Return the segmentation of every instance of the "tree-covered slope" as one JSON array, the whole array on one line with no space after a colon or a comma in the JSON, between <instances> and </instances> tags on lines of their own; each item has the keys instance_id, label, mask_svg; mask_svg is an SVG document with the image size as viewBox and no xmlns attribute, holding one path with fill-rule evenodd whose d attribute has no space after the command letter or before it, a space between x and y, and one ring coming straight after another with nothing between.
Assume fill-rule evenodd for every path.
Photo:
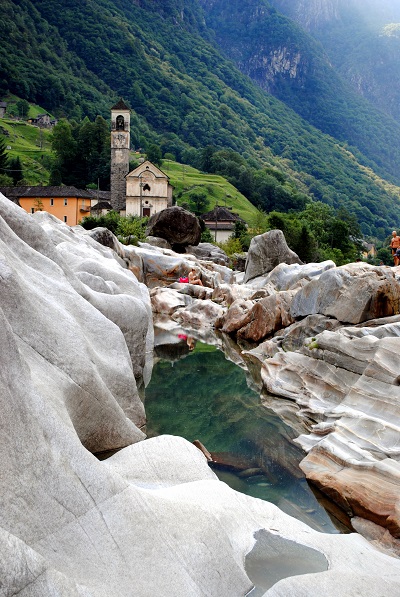
<instances>
[{"instance_id":1,"label":"tree-covered slope","mask_svg":"<svg viewBox=\"0 0 400 597\"><path fill-rule=\"evenodd\" d=\"M378 110L358 95L331 64L321 46L314 38L288 18L277 12L267 0L231 0L228 4L223 0L200 0L205 10L207 25L214 31L216 41L225 54L233 60L238 67L261 87L283 101L309 122L323 132L356 148L377 165L383 175L397 177L400 154L400 124ZM366 60L371 59L371 49L365 48L364 55ZM341 61L345 61L344 54Z\"/></svg>"},{"instance_id":2,"label":"tree-covered slope","mask_svg":"<svg viewBox=\"0 0 400 597\"><path fill-rule=\"evenodd\" d=\"M312 0L270 0L275 7L307 29L321 44L338 73L347 80L354 90L380 109L400 122L400 3L396 0Z\"/></svg>"},{"instance_id":3,"label":"tree-covered slope","mask_svg":"<svg viewBox=\"0 0 400 597\"><path fill-rule=\"evenodd\" d=\"M162 2L158 0L99 0L95 3L86 1L56 0L4 0L0 6L0 16L3 43L0 48L0 86L41 105L55 114L78 118L86 114L93 118L97 113L108 118L111 105L122 95L132 108L132 142L135 147L155 142L168 152L195 165L196 153L208 145L232 149L239 153L254 167L272 166L281 171L302 192L337 207L344 206L361 220L364 232L382 235L398 224L398 189L387 185L382 177L390 178L387 168L356 150L351 151L343 144L313 127L284 104L265 92L237 69L231 60L223 56L213 40L214 33L206 24L198 0L171 0ZM396 156L399 144L395 134L390 149ZM380 139L370 142L378 146Z\"/></svg>"}]
</instances>

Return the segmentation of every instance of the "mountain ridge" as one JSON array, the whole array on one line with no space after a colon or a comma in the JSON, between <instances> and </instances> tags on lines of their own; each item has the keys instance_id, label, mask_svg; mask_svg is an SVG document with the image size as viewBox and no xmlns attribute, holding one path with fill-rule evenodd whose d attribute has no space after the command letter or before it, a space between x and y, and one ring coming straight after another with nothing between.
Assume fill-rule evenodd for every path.
<instances>
[{"instance_id":1,"label":"mountain ridge","mask_svg":"<svg viewBox=\"0 0 400 597\"><path fill-rule=\"evenodd\" d=\"M121 95L132 107L132 143L136 147L155 142L180 160L196 166L199 153L206 145L235 150L256 167L272 166L282 171L309 196L338 207L344 206L358 217L366 234L384 235L398 222L397 213L398 195L396 190L385 191L363 168L369 168L380 177L400 185L400 173L390 171L384 160L388 145L383 134L371 143L384 151L380 163L362 153L352 142L340 141L318 130L291 110L288 106L259 88L224 56L216 45L215 32L207 26L203 7L195 0L148 1L101 0L95 5L87 3L76 4L70 0L37 0L34 5L28 0L5 0L0 9L2 32L5 42L0 50L0 92L5 93L10 86L18 87L20 96L39 103L59 116L65 114L79 120L85 114L92 118L99 113L108 118L110 108ZM400 138L394 126L390 146L390 164L400 153ZM261 2L261 8L274 10L269 3ZM22 51L29 41L29 52Z\"/></svg>"}]
</instances>

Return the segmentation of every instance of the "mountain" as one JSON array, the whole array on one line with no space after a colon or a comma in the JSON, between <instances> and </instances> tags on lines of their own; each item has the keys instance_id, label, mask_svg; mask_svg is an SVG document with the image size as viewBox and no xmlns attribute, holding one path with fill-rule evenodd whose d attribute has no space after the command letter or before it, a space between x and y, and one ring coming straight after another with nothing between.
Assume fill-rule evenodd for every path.
<instances>
[{"instance_id":1,"label":"mountain","mask_svg":"<svg viewBox=\"0 0 400 597\"><path fill-rule=\"evenodd\" d=\"M355 91L370 102L377 108L400 122L400 3L395 0L272 0L272 4L280 11L294 20L315 37L322 46L335 70L352 86Z\"/></svg>"},{"instance_id":2,"label":"mountain","mask_svg":"<svg viewBox=\"0 0 400 597\"><path fill-rule=\"evenodd\" d=\"M219 47L239 68L262 88L287 104L303 118L323 132L358 149L362 154L374 162L383 176L397 177L399 158L397 148L400 131L400 124L378 110L359 95L331 64L330 59L319 43L301 27L275 10L270 3L263 0L231 0L229 4L222 0L200 0L204 9L208 27L214 31L216 41ZM301 15L300 22L310 23L312 18L319 18L319 22L331 22L335 18L338 2L331 0L307 3L298 1L298 9L294 12L292 3L282 2L283 8L290 6L290 14Z\"/></svg>"},{"instance_id":3,"label":"mountain","mask_svg":"<svg viewBox=\"0 0 400 597\"><path fill-rule=\"evenodd\" d=\"M352 97L340 94L344 84L337 79L337 92L320 123L312 123L313 114L322 110L318 85L324 89L333 71L323 78L314 77L316 91L310 85L304 95L304 105L308 105L308 121L290 107L289 96L296 98L296 92L279 93L286 104L265 91L238 68L236 59L220 46L215 27L210 22L211 11L222 6L218 1L205 3L197 0L101 0L94 2L70 0L3 0L0 6L0 97L10 91L42 106L56 115L80 120L84 115L109 117L110 108L121 95L132 107L132 143L136 147L156 142L165 151L196 166L199 154L207 145L236 151L255 169L271 167L282 172L288 183L309 196L338 207L345 207L359 219L365 234L385 235L399 222L397 205L399 194L400 174L394 166L400 159L400 133L397 123L354 103ZM252 6L262 18L269 15L274 26L269 35L281 35L281 44L292 35L304 44L304 53L312 52L309 62L318 73L328 68L323 52L299 26L280 14L268 2L243 0L243 6ZM231 22L226 16L227 25L241 47L246 21ZM341 120L346 120L347 131L338 132ZM238 15L239 2L228 3ZM324 128L330 118L334 124L330 130ZM354 127L350 127L350 113L354 113ZM276 89L286 84L283 76ZM253 20L252 26L257 34L257 22ZM342 105L342 112L338 112L338 100ZM255 47L248 45L249 54Z\"/></svg>"}]
</instances>

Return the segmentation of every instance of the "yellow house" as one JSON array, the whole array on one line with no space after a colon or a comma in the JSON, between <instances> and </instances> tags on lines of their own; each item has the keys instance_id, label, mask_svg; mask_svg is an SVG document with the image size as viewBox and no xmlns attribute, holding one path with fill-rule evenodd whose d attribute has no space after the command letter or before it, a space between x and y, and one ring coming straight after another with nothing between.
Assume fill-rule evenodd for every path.
<instances>
[{"instance_id":1,"label":"yellow house","mask_svg":"<svg viewBox=\"0 0 400 597\"><path fill-rule=\"evenodd\" d=\"M37 211L45 211L53 215L70 226L75 226L86 216L90 214L91 201L94 197L90 192L72 187L62 186L58 187L44 186L32 186L30 187L0 187L0 192L11 200L18 204L29 213L33 213Z\"/></svg>"}]
</instances>

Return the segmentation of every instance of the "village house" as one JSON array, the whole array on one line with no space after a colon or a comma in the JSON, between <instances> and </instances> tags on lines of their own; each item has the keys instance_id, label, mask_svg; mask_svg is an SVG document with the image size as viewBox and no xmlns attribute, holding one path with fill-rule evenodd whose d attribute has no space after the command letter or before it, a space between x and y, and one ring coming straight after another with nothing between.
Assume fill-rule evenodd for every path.
<instances>
[{"instance_id":1,"label":"village house","mask_svg":"<svg viewBox=\"0 0 400 597\"><path fill-rule=\"evenodd\" d=\"M126 215L146 217L172 206L172 192L173 188L169 181L169 177L157 167L149 161L145 161L126 176Z\"/></svg>"},{"instance_id":2,"label":"village house","mask_svg":"<svg viewBox=\"0 0 400 597\"><path fill-rule=\"evenodd\" d=\"M220 206L216 206L213 210L201 215L200 217L204 222L206 226L210 231L214 238L215 242L224 242L231 236L234 231L236 222L238 221L245 222L238 214L232 212L226 207Z\"/></svg>"},{"instance_id":3,"label":"village house","mask_svg":"<svg viewBox=\"0 0 400 597\"><path fill-rule=\"evenodd\" d=\"M6 113L7 107L7 103L5 102L0 102L0 118L4 118Z\"/></svg>"},{"instance_id":4,"label":"village house","mask_svg":"<svg viewBox=\"0 0 400 597\"><path fill-rule=\"evenodd\" d=\"M47 127L45 126L50 126L50 123L51 119L49 114L45 113L46 114L39 114L34 118L30 119L30 122L38 126L42 126Z\"/></svg>"},{"instance_id":5,"label":"village house","mask_svg":"<svg viewBox=\"0 0 400 597\"><path fill-rule=\"evenodd\" d=\"M87 189L90 194L92 195L91 204L92 209L97 206L99 202L109 203L109 210L113 209L112 208L111 203L111 192L109 191L105 191L98 189Z\"/></svg>"},{"instance_id":6,"label":"village house","mask_svg":"<svg viewBox=\"0 0 400 597\"><path fill-rule=\"evenodd\" d=\"M85 216L90 215L92 195L89 191L78 189L74 187L61 186L57 187L47 186L23 186L21 187L0 187L0 192L8 198L19 205L29 213L33 213L37 211L45 211L53 215L70 226L76 226Z\"/></svg>"}]
</instances>

